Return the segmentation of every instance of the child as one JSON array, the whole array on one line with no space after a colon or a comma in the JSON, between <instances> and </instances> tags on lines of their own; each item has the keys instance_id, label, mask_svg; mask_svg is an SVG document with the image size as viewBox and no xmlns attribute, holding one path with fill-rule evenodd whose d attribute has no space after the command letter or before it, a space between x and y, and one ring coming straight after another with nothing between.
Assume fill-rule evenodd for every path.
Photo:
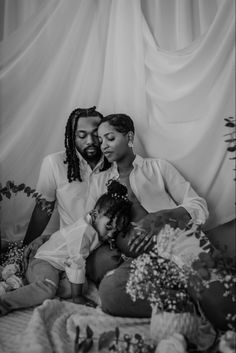
<instances>
[{"instance_id":1,"label":"child","mask_svg":"<svg viewBox=\"0 0 236 353\"><path fill-rule=\"evenodd\" d=\"M26 277L29 283L28 285L4 294L0 298L0 315L6 314L12 310L29 307L41 304L45 299L49 299L55 297L59 282L59 275L61 271L65 271L71 284L71 289L73 301L80 304L84 304L88 303L88 299L82 296L83 285L85 281L85 259L88 257L89 253L99 246L101 242L108 242L112 247L115 242L116 236L128 227L131 217L131 203L128 198L127 193L127 187L114 180L109 180L107 187L107 192L100 197L96 203L95 208L84 217L81 218L74 224L58 231L51 236L49 240L42 245L38 250L35 256L29 263L26 273Z\"/></svg>"}]
</instances>

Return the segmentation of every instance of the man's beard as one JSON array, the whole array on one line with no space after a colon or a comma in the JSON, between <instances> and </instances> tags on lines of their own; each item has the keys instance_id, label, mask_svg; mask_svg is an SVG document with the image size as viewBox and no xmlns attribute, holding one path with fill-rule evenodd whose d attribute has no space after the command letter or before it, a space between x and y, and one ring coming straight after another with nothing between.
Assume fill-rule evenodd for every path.
<instances>
[{"instance_id":1,"label":"man's beard","mask_svg":"<svg viewBox=\"0 0 236 353\"><path fill-rule=\"evenodd\" d=\"M101 152L100 148L99 148L96 146L91 146L87 148L83 150L83 151L82 155L84 159L89 160L99 160L101 156ZM94 148L94 152L91 153L86 150L90 150L88 149L90 148L92 147Z\"/></svg>"}]
</instances>

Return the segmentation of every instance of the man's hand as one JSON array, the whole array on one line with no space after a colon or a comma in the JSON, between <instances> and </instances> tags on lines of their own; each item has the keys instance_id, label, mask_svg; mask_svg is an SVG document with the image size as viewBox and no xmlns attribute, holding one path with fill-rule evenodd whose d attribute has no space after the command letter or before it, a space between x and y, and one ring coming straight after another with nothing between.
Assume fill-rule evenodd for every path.
<instances>
[{"instance_id":1,"label":"man's hand","mask_svg":"<svg viewBox=\"0 0 236 353\"><path fill-rule=\"evenodd\" d=\"M151 213L146 216L137 223L133 223L133 227L130 232L129 242L128 243L129 251L137 254L137 255L149 250L152 246L153 240L153 236L158 234L165 224L170 224L173 228L177 228L184 229L189 222L191 218L187 211L182 207L178 207L178 208L159 211L154 213Z\"/></svg>"},{"instance_id":2,"label":"man's hand","mask_svg":"<svg viewBox=\"0 0 236 353\"><path fill-rule=\"evenodd\" d=\"M37 251L40 246L49 239L50 236L48 235L49 236L42 235L34 240L25 248L23 258L23 270L26 271L29 261L33 258Z\"/></svg>"}]
</instances>

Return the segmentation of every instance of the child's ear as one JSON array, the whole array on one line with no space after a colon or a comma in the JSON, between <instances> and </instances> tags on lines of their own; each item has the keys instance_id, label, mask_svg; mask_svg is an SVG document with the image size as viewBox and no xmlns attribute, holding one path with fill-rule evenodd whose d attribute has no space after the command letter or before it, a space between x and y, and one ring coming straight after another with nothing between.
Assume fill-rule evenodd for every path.
<instances>
[{"instance_id":1,"label":"child's ear","mask_svg":"<svg viewBox=\"0 0 236 353\"><path fill-rule=\"evenodd\" d=\"M93 222L96 220L98 213L97 215L97 211L98 210L94 209L89 212L89 213L91 217Z\"/></svg>"}]
</instances>

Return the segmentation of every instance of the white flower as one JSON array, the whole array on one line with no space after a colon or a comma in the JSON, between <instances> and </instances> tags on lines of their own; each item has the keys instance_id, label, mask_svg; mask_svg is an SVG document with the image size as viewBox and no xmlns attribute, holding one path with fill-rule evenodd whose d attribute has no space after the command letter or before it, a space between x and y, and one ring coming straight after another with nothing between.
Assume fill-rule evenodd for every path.
<instances>
[{"instance_id":1,"label":"white flower","mask_svg":"<svg viewBox=\"0 0 236 353\"><path fill-rule=\"evenodd\" d=\"M156 349L155 353L186 353L186 349L187 345L183 335L182 335L178 333L174 333L172 336L166 339L161 340L158 345Z\"/></svg>"},{"instance_id":2,"label":"white flower","mask_svg":"<svg viewBox=\"0 0 236 353\"><path fill-rule=\"evenodd\" d=\"M18 276L14 275L12 275L12 276L6 279L6 283L10 288L8 289L15 289L19 288L23 286L23 282L22 281Z\"/></svg>"},{"instance_id":3,"label":"white flower","mask_svg":"<svg viewBox=\"0 0 236 353\"><path fill-rule=\"evenodd\" d=\"M0 284L0 296L6 293L7 289L8 289L8 285L3 281L1 281Z\"/></svg>"},{"instance_id":4,"label":"white flower","mask_svg":"<svg viewBox=\"0 0 236 353\"><path fill-rule=\"evenodd\" d=\"M5 280L16 273L19 269L19 266L16 264L9 264L5 266L2 271L2 278Z\"/></svg>"},{"instance_id":5,"label":"white flower","mask_svg":"<svg viewBox=\"0 0 236 353\"><path fill-rule=\"evenodd\" d=\"M219 351L222 353L233 353L235 352L236 344L236 332L232 331L228 331L223 335L222 335L220 340L219 347Z\"/></svg>"}]
</instances>

